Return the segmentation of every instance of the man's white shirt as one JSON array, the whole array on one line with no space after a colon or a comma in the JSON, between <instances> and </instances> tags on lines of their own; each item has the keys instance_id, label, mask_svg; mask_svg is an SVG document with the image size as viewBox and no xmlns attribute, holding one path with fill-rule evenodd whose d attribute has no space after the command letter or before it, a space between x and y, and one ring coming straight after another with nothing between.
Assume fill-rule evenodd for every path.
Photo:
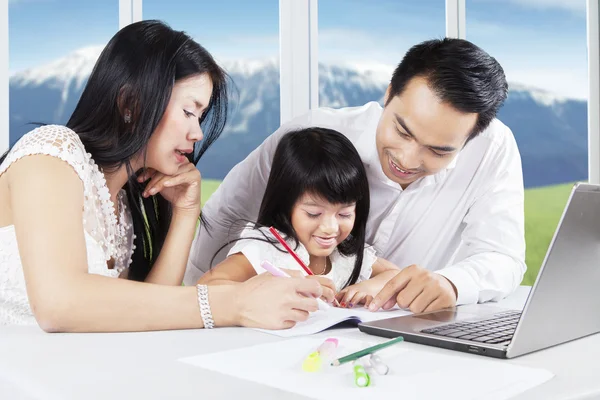
<instances>
[{"instance_id":1,"label":"man's white shirt","mask_svg":"<svg viewBox=\"0 0 600 400\"><path fill-rule=\"evenodd\" d=\"M192 245L184 282L191 285L211 267L210 261L221 246L238 237L246 222L256 220L270 171L271 162L278 142L282 135L292 130L313 126L334 129L347 136L356 147L366 168L370 190L370 209L365 240L374 247L378 256L402 268L415 264L445 276L456 286L458 293L457 305L502 299L519 286L525 272L524 193L520 155L512 131L498 120L494 120L489 127L466 145L447 168L434 175L421 178L404 189L384 176L376 148L375 133L383 108L374 101L363 106L339 109L321 108L314 110L283 125L244 160L234 167L202 209L202 215L209 225L208 231L202 225ZM214 259L213 266L224 259L231 245L227 245Z\"/></svg>"}]
</instances>

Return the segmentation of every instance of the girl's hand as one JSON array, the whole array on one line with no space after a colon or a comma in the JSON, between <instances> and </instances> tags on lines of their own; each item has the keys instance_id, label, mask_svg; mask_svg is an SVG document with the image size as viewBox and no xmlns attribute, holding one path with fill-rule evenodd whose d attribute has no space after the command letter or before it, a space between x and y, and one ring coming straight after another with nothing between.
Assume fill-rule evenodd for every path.
<instances>
[{"instance_id":1,"label":"girl's hand","mask_svg":"<svg viewBox=\"0 0 600 400\"><path fill-rule=\"evenodd\" d=\"M336 295L336 289L335 285L332 280L326 277L318 275L306 275L302 272L298 270L281 269L293 277L303 277L307 279L315 280L321 284L323 293L321 297L322 300L329 304L333 303Z\"/></svg>"},{"instance_id":2,"label":"girl's hand","mask_svg":"<svg viewBox=\"0 0 600 400\"><path fill-rule=\"evenodd\" d=\"M150 179L142 195L146 197L160 193L166 200L170 202L173 208L173 212L180 212L193 213L197 217L200 213L201 177L200 173L193 163L189 162L180 166L176 174L171 176L163 174L153 169L146 169L138 178L138 182L143 182Z\"/></svg>"},{"instance_id":3,"label":"girl's hand","mask_svg":"<svg viewBox=\"0 0 600 400\"><path fill-rule=\"evenodd\" d=\"M394 269L395 270L387 270L380 273L375 277L347 287L342 290L336 295L336 299L340 302L341 307L350 308L361 304L368 307L375 296L381 291L388 281L396 275L399 271Z\"/></svg>"},{"instance_id":4,"label":"girl's hand","mask_svg":"<svg viewBox=\"0 0 600 400\"><path fill-rule=\"evenodd\" d=\"M369 281L365 281L358 284L352 285L345 288L337 294L336 298L340 304L340 307L345 308L352 308L358 305L363 305L366 309L369 305L373 299L374 295L367 293L368 288L364 284Z\"/></svg>"}]
</instances>

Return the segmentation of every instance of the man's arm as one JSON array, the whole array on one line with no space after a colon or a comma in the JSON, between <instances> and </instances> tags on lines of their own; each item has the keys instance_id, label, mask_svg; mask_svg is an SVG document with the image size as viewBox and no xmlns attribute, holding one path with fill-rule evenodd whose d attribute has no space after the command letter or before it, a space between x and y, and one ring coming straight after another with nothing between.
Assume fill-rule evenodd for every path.
<instances>
[{"instance_id":1,"label":"man's arm","mask_svg":"<svg viewBox=\"0 0 600 400\"><path fill-rule=\"evenodd\" d=\"M511 132L507 129L506 146L492 149L496 153L487 159L488 165L480 166L491 171L482 181L483 187L478 198L474 201L463 221L465 225L462 235L462 242L456 253L452 265L434 272L428 270L422 266L413 265L403 269L387 283L371 302L369 309L374 311L381 307L387 310L397 304L402 308L407 308L416 313L450 307L457 305L499 300L513 292L519 285L526 269L525 261L524 215L524 196L521 161L517 147Z\"/></svg>"},{"instance_id":2,"label":"man's arm","mask_svg":"<svg viewBox=\"0 0 600 400\"><path fill-rule=\"evenodd\" d=\"M526 270L525 257L524 216L524 195L521 159L512 134L508 131L508 145L488 161L493 163L495 172L490 178L488 187L470 208L464 220L465 226L462 236L462 242L455 256L454 264L436 272L445 277L455 285L458 294L457 305L491 301L498 301L513 292L519 285Z\"/></svg>"},{"instance_id":3,"label":"man's arm","mask_svg":"<svg viewBox=\"0 0 600 400\"><path fill-rule=\"evenodd\" d=\"M282 135L291 130L307 126L312 118L310 112L283 125L229 172L223 181L204 206L202 210L202 216L208 222L208 227L200 224L193 242L184 278L184 285L194 285L203 274L213 266L224 260L231 246L227 246L219 251L220 247L232 240L238 238L245 225L249 221L256 221L270 171L271 162L278 143Z\"/></svg>"}]
</instances>

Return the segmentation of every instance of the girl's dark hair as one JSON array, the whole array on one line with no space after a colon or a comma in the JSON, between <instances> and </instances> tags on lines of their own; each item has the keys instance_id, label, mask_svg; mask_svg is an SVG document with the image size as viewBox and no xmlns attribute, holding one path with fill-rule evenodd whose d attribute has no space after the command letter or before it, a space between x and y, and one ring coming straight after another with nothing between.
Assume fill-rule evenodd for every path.
<instances>
[{"instance_id":1,"label":"girl's dark hair","mask_svg":"<svg viewBox=\"0 0 600 400\"><path fill-rule=\"evenodd\" d=\"M176 31L160 21L146 20L128 25L115 34L103 50L94 67L75 109L66 125L79 135L86 150L104 173L109 173L125 166L130 177L125 189L132 216L137 248L133 253L129 273L129 279L142 281L146 278L161 250L171 221L172 212L170 204L159 194L146 198L140 196L145 185L137 183L136 171L132 170L130 160L139 153L145 157L146 147L152 134L157 127L166 109L175 83L189 77L205 74L212 80L213 90L209 104L199 121L204 133L204 139L201 146L194 145L194 152L187 157L195 164L212 143L220 136L226 123L228 102L227 89L227 76L205 49L183 32ZM132 111L131 123L125 123L123 112L126 108Z\"/></svg>"},{"instance_id":2,"label":"girl's dark hair","mask_svg":"<svg viewBox=\"0 0 600 400\"><path fill-rule=\"evenodd\" d=\"M345 256L356 256L354 269L346 285L355 284L361 272L365 243L366 225L370 206L369 187L366 172L360 156L354 146L346 136L334 130L316 127L286 133L279 142L275 152L268 181L261 205L257 221L258 226L274 227L288 237L294 240L297 248L299 243L297 235L292 225L291 218L293 208L297 202L305 193L309 193L335 204L356 203L354 226L350 234L338 247L338 251Z\"/></svg>"}]
</instances>

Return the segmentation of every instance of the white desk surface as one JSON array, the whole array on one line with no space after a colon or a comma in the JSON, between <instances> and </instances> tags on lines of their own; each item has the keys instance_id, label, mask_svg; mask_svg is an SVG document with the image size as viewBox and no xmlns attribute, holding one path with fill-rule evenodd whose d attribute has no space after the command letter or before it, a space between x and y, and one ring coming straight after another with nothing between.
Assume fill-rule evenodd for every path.
<instances>
[{"instance_id":1,"label":"white desk surface","mask_svg":"<svg viewBox=\"0 0 600 400\"><path fill-rule=\"evenodd\" d=\"M137 333L65 334L48 334L36 327L0 326L0 398L20 400L43 399L231 399L261 398L305 399L298 395L202 369L177 361L183 357L283 339L248 329L234 328ZM495 361L548 369L556 375L550 381L520 395L515 399L600 399L600 333L592 336L510 360ZM521 309L530 287L520 287L516 293L498 305ZM440 352L457 357L481 357L468 354L409 343L405 346L418 346L425 351ZM359 337L365 335L356 329L346 328L335 332L337 336ZM332 335L329 331L320 336Z\"/></svg>"}]
</instances>

